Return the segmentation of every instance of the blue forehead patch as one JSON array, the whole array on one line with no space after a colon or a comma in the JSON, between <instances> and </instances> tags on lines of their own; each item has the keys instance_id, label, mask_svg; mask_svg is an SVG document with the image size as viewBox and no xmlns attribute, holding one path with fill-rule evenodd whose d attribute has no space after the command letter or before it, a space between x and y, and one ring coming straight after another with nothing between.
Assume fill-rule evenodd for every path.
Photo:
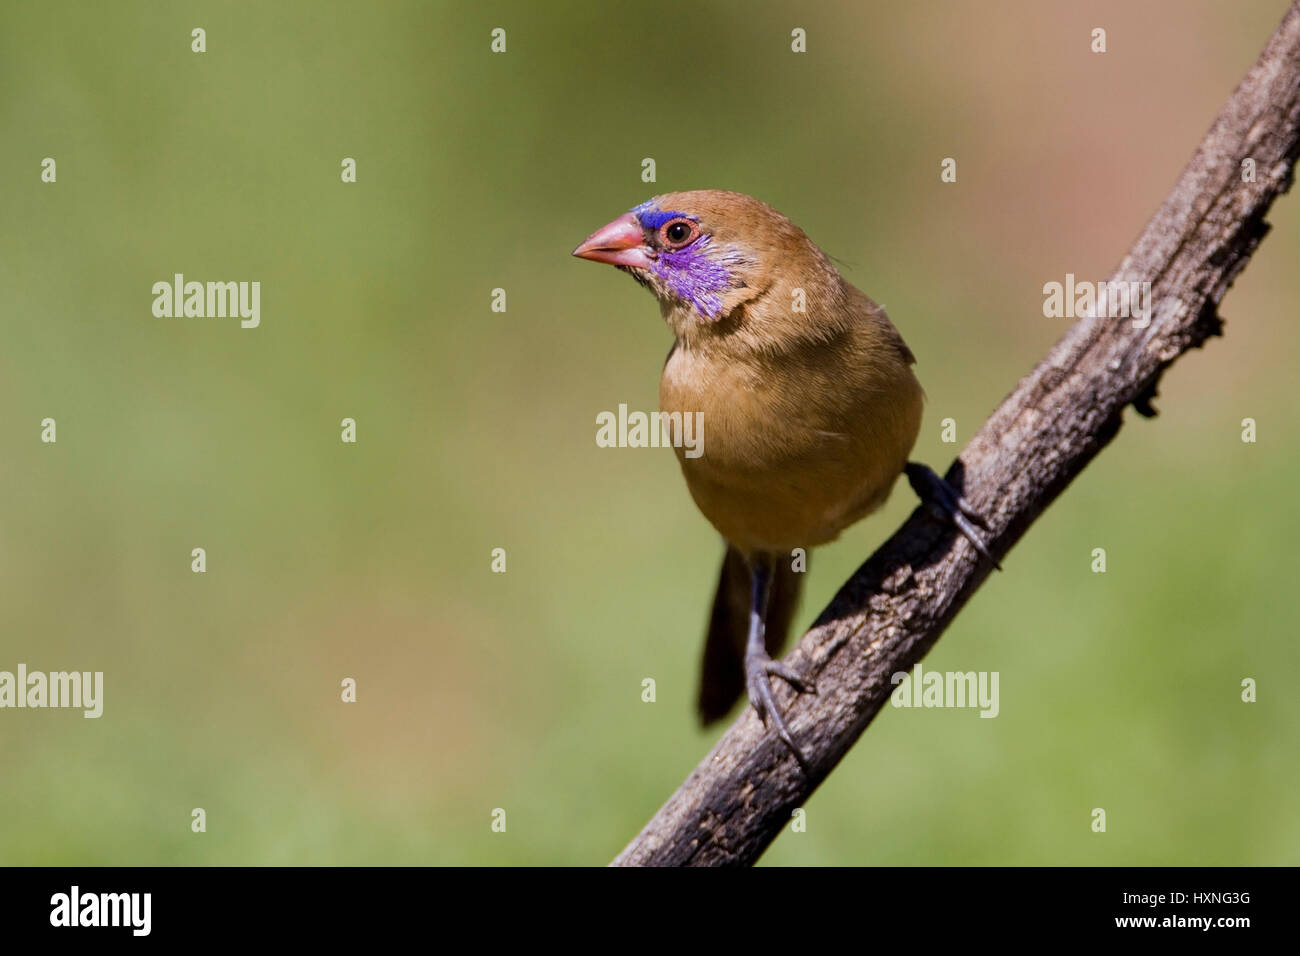
<instances>
[{"instance_id":1,"label":"blue forehead patch","mask_svg":"<svg viewBox=\"0 0 1300 956\"><path fill-rule=\"evenodd\" d=\"M631 210L643 227L656 231L665 223L676 218L685 218L694 221L698 221L698 217L693 216L677 211L662 211L651 201L647 201Z\"/></svg>"}]
</instances>

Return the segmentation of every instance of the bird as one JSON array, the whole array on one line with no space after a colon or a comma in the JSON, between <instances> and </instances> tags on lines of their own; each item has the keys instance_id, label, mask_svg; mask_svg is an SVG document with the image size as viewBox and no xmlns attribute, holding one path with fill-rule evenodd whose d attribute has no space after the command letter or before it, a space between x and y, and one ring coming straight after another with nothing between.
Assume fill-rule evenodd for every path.
<instances>
[{"instance_id":1,"label":"bird","mask_svg":"<svg viewBox=\"0 0 1300 956\"><path fill-rule=\"evenodd\" d=\"M978 527L988 527L954 487L923 465L907 461L920 430L925 395L912 369L916 358L881 306L844 279L832 260L795 223L762 201L738 192L710 189L664 193L641 203L588 236L571 255L617 267L653 293L674 340L662 370L658 393L661 413L702 416L701 449L692 455L673 442L688 491L699 510L726 542L705 638L697 709L706 725L726 715L743 693L766 726L769 721L805 773L812 772L771 690L774 677L802 692L816 693L815 683L777 659L793 621L811 548L828 543L883 504L903 473L934 514L953 523L991 561Z\"/></svg>"}]
</instances>

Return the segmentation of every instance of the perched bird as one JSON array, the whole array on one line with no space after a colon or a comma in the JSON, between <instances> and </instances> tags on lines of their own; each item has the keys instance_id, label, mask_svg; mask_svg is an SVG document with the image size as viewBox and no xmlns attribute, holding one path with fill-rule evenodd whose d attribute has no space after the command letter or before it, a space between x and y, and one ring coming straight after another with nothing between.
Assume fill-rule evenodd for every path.
<instances>
[{"instance_id":1,"label":"perched bird","mask_svg":"<svg viewBox=\"0 0 1300 956\"><path fill-rule=\"evenodd\" d=\"M911 369L915 357L881 308L843 278L827 256L789 219L749 195L703 189L656 196L590 235L572 255L617 266L653 292L676 339L663 369L659 391L661 412L703 413L702 455L675 450L694 503L728 543L706 637L698 707L705 724L725 715L744 689L763 722L769 718L806 772L807 765L773 697L770 676L780 677L802 691L815 692L811 683L774 658L784 644L802 587L794 553L832 541L846 528L882 505L905 467L916 491L987 554L971 522L979 522L954 489L923 465L907 464L921 424L923 392Z\"/></svg>"}]
</instances>

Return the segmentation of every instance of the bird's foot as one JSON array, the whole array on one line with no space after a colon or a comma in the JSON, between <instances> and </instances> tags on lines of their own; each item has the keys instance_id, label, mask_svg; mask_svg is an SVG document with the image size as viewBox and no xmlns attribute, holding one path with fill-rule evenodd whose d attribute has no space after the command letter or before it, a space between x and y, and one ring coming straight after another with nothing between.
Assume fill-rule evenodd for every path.
<instances>
[{"instance_id":1,"label":"bird's foot","mask_svg":"<svg viewBox=\"0 0 1300 956\"><path fill-rule=\"evenodd\" d=\"M764 651L751 650L746 654L745 665L748 696L760 719L767 725L769 715L780 738L789 748L806 775L811 775L809 765L801 750L794 741L774 697L769 676L780 677L801 692L816 694L815 685L798 674L785 664L774 660Z\"/></svg>"},{"instance_id":2,"label":"bird's foot","mask_svg":"<svg viewBox=\"0 0 1300 956\"><path fill-rule=\"evenodd\" d=\"M969 540L976 550L990 561L998 571L1002 570L999 563L993 558L979 529L988 530L986 522L957 491L953 486L927 466L920 463L908 462L904 470L912 488L935 517L951 523Z\"/></svg>"}]
</instances>

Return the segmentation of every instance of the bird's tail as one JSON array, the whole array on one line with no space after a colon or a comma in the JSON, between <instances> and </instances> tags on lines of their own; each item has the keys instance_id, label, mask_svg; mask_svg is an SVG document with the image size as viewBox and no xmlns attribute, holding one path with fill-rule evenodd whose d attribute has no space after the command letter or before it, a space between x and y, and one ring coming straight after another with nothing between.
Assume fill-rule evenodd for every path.
<instances>
[{"instance_id":1,"label":"bird's tail","mask_svg":"<svg viewBox=\"0 0 1300 956\"><path fill-rule=\"evenodd\" d=\"M748 633L751 598L751 581L749 568L741 553L729 545L725 554L710 618L703 657L698 707L702 723L707 725L726 715L745 690L744 656ZM778 558L774 566L766 618L765 644L770 655L777 659L786 640L800 598L804 573L792 571L789 554Z\"/></svg>"}]
</instances>

